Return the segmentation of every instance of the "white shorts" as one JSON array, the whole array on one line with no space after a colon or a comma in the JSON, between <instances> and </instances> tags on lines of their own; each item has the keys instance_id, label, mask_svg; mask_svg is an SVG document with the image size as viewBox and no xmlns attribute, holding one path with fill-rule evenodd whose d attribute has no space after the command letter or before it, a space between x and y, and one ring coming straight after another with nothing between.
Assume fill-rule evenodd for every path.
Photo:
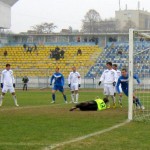
<instances>
[{"instance_id":1,"label":"white shorts","mask_svg":"<svg viewBox=\"0 0 150 150\"><path fill-rule=\"evenodd\" d=\"M104 84L104 95L114 95L114 86L111 84Z\"/></svg>"},{"instance_id":2,"label":"white shorts","mask_svg":"<svg viewBox=\"0 0 150 150\"><path fill-rule=\"evenodd\" d=\"M14 93L15 91L14 87L12 86L10 86L4 85L2 89L2 93L7 93L9 90L10 93Z\"/></svg>"},{"instance_id":3,"label":"white shorts","mask_svg":"<svg viewBox=\"0 0 150 150\"><path fill-rule=\"evenodd\" d=\"M115 85L114 89L114 93L118 93L117 88ZM122 94L122 89L120 84L119 89Z\"/></svg>"},{"instance_id":4,"label":"white shorts","mask_svg":"<svg viewBox=\"0 0 150 150\"><path fill-rule=\"evenodd\" d=\"M77 91L79 89L78 84L79 83L73 83L72 85L71 83L70 90L73 91Z\"/></svg>"}]
</instances>

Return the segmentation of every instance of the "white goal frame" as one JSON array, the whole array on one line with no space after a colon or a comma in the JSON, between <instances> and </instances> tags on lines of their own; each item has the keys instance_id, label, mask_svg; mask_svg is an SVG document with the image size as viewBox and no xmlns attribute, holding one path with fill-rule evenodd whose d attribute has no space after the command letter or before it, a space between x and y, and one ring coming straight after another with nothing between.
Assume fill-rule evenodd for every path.
<instances>
[{"instance_id":1,"label":"white goal frame","mask_svg":"<svg viewBox=\"0 0 150 150\"><path fill-rule=\"evenodd\" d=\"M144 37L150 38L150 35L148 35L140 32L150 32L150 30L139 30L129 29L129 89L128 104L128 120L131 120L129 121L133 120L133 85L134 87L133 79L134 67L133 69L134 61L134 35L137 31L137 35L138 34L142 36L146 36Z\"/></svg>"}]
</instances>

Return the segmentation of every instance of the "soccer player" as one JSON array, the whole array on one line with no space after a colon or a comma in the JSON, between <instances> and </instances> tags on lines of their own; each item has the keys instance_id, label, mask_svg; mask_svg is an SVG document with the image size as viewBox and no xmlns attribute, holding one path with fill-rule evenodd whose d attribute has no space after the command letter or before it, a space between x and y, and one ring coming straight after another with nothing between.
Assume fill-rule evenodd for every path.
<instances>
[{"instance_id":1,"label":"soccer player","mask_svg":"<svg viewBox=\"0 0 150 150\"><path fill-rule=\"evenodd\" d=\"M27 92L27 87L28 83L29 80L27 76L24 76L22 80L23 82L23 90L25 90L25 88Z\"/></svg>"},{"instance_id":2,"label":"soccer player","mask_svg":"<svg viewBox=\"0 0 150 150\"><path fill-rule=\"evenodd\" d=\"M121 76L121 72L122 71L118 70L118 68L117 64L113 64L112 66L115 71L116 71L117 75L117 80L118 82L118 78ZM122 106L122 95L119 94L119 102L121 108ZM117 90L116 85L114 88L114 95L115 97L117 92L118 94ZM119 88L121 93L122 93L122 89L120 84Z\"/></svg>"},{"instance_id":3,"label":"soccer player","mask_svg":"<svg viewBox=\"0 0 150 150\"><path fill-rule=\"evenodd\" d=\"M107 99L110 95L113 101L113 105L114 109L116 107L116 103L114 93L114 88L116 84L117 80L117 75L116 71L112 68L112 62L107 62L106 64L107 68L102 74L101 78L100 76L99 87L102 81L104 84L104 94L106 97ZM107 107L110 108L110 104L109 103Z\"/></svg>"},{"instance_id":4,"label":"soccer player","mask_svg":"<svg viewBox=\"0 0 150 150\"><path fill-rule=\"evenodd\" d=\"M72 73L71 71L68 77L68 86L70 87L71 93L71 103L78 103L78 99L79 95L78 91L80 86L81 86L81 77L79 73L79 72L76 71L76 67L74 65L72 68Z\"/></svg>"},{"instance_id":5,"label":"soccer player","mask_svg":"<svg viewBox=\"0 0 150 150\"><path fill-rule=\"evenodd\" d=\"M104 110L108 107L106 107L106 102L107 104L109 100L106 98L102 99L98 98L97 99L84 102L82 102L78 104L76 104L76 106L71 108L70 111L72 111L76 109L80 109L82 111L91 111Z\"/></svg>"},{"instance_id":6,"label":"soccer player","mask_svg":"<svg viewBox=\"0 0 150 150\"><path fill-rule=\"evenodd\" d=\"M66 94L65 96L63 85L64 87L64 76L59 72L59 68L57 67L56 66L55 72L52 76L50 80L50 84L51 86L54 79L54 85L52 89L52 102L50 103L55 103L55 92L58 90L61 92L65 101L65 103L69 103L67 101Z\"/></svg>"},{"instance_id":7,"label":"soccer player","mask_svg":"<svg viewBox=\"0 0 150 150\"><path fill-rule=\"evenodd\" d=\"M120 93L120 88L119 87L121 83L122 90L127 97L128 95L128 81L129 79L128 74L126 69L122 69L121 72L122 75L119 77L116 87L118 92L121 97L122 95L121 91ZM141 109L145 109L143 105L141 103L139 99L140 98L137 98L134 94L133 99L133 103L135 103L137 107L140 107ZM134 75L133 78L136 79L138 84L140 84L140 80L139 80L138 76Z\"/></svg>"},{"instance_id":8,"label":"soccer player","mask_svg":"<svg viewBox=\"0 0 150 150\"><path fill-rule=\"evenodd\" d=\"M15 106L19 106L17 102L17 100L15 92L15 81L14 77L13 72L10 68L11 65L10 64L6 64L6 69L2 71L1 76L1 83L2 93L0 97L0 106L2 106L3 99L8 90L9 90L9 91L12 95L15 105Z\"/></svg>"}]
</instances>

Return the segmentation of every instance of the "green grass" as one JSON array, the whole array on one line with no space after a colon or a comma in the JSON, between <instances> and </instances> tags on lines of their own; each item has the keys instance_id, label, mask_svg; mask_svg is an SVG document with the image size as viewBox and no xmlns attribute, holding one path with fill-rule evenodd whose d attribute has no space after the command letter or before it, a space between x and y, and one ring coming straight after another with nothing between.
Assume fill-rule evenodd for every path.
<instances>
[{"instance_id":1,"label":"green grass","mask_svg":"<svg viewBox=\"0 0 150 150\"><path fill-rule=\"evenodd\" d=\"M107 128L122 122L127 119L127 99L124 95L123 106L123 110L118 107L115 109L110 109L103 111L88 112L76 111L70 112L69 110L72 106L72 104L65 104L62 97L61 93L56 93L56 104L50 104L51 100L51 95L50 90L32 90L27 92L23 91L17 91L17 96L20 107L16 108L13 103L12 97L9 93L5 96L3 105L0 109L0 150L39 150L50 145L55 144L66 141L95 132L100 131ZM74 143L69 144L55 149L72 150L79 150L88 149L86 150L113 149L123 150L130 149L136 149L140 150L144 149L148 150L149 146L148 138L150 134L150 123L132 122L124 126L106 133L96 136ZM98 90L92 89L94 90L80 90L80 101L89 100L94 99L96 96L103 97L102 92ZM69 101L70 99L70 93L68 90L66 93Z\"/></svg>"}]
</instances>

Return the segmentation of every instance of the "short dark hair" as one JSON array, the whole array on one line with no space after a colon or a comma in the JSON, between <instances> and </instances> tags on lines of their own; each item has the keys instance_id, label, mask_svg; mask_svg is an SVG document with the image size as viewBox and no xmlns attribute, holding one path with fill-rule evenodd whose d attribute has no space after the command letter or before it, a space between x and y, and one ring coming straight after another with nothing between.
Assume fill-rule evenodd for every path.
<instances>
[{"instance_id":1,"label":"short dark hair","mask_svg":"<svg viewBox=\"0 0 150 150\"><path fill-rule=\"evenodd\" d=\"M113 64L114 67L117 67L117 64Z\"/></svg>"},{"instance_id":2,"label":"short dark hair","mask_svg":"<svg viewBox=\"0 0 150 150\"><path fill-rule=\"evenodd\" d=\"M57 67L55 68L59 70L59 67Z\"/></svg>"},{"instance_id":3,"label":"short dark hair","mask_svg":"<svg viewBox=\"0 0 150 150\"><path fill-rule=\"evenodd\" d=\"M6 64L6 67L11 66L10 64Z\"/></svg>"},{"instance_id":4,"label":"short dark hair","mask_svg":"<svg viewBox=\"0 0 150 150\"><path fill-rule=\"evenodd\" d=\"M127 72L127 70L128 69L124 68L120 71L124 71Z\"/></svg>"},{"instance_id":5,"label":"short dark hair","mask_svg":"<svg viewBox=\"0 0 150 150\"><path fill-rule=\"evenodd\" d=\"M107 103L109 102L108 98L103 98L103 100L106 104Z\"/></svg>"},{"instance_id":6,"label":"short dark hair","mask_svg":"<svg viewBox=\"0 0 150 150\"><path fill-rule=\"evenodd\" d=\"M105 64L112 66L112 62L108 62Z\"/></svg>"}]
</instances>

